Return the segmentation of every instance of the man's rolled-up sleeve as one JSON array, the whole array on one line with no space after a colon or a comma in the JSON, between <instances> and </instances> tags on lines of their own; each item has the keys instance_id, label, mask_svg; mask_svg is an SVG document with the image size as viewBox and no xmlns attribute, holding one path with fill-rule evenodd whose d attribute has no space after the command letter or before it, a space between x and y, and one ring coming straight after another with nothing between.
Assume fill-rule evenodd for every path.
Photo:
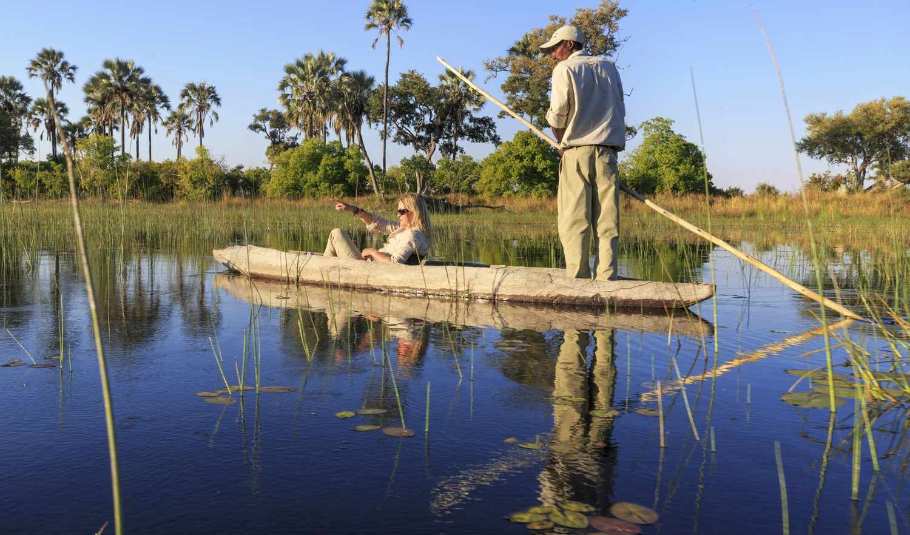
<instances>
[{"instance_id":1,"label":"man's rolled-up sleeve","mask_svg":"<svg viewBox=\"0 0 910 535\"><path fill-rule=\"evenodd\" d=\"M550 107L546 116L547 120L551 127L556 128L565 128L568 123L568 116L570 109L570 100L569 93L571 89L568 69L558 64L554 69L552 77L551 90L551 100Z\"/></svg>"}]
</instances>

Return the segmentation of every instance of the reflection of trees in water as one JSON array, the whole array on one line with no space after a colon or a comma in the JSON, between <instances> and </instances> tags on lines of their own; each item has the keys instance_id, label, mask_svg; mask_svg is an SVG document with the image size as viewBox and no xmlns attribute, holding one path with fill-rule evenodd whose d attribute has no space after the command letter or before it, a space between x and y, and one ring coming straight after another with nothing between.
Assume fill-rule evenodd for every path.
<instances>
[{"instance_id":1,"label":"reflection of trees in water","mask_svg":"<svg viewBox=\"0 0 910 535\"><path fill-rule=\"evenodd\" d=\"M712 249L703 243L669 243L652 240L620 240L620 273L624 276L628 276L636 279L669 282L687 282L698 279L702 267L707 261Z\"/></svg>"},{"instance_id":2,"label":"reflection of trees in water","mask_svg":"<svg viewBox=\"0 0 910 535\"><path fill-rule=\"evenodd\" d=\"M219 325L221 321L221 313L215 298L215 292L208 292L206 285L206 278L204 271L207 264L202 257L194 257L188 260L178 255L175 260L176 271L172 285L176 287L176 293L180 310L182 331L192 338L213 336L213 326Z\"/></svg>"}]
</instances>

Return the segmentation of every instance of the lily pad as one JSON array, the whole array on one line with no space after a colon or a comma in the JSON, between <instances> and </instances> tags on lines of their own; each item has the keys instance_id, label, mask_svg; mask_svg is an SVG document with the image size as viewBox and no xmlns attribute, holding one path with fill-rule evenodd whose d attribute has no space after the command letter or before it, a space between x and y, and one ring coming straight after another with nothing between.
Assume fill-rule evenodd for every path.
<instances>
[{"instance_id":1,"label":"lily pad","mask_svg":"<svg viewBox=\"0 0 910 535\"><path fill-rule=\"evenodd\" d=\"M608 418L617 416L619 413L619 411L612 409L595 409L590 412L591 416L602 418Z\"/></svg>"},{"instance_id":2,"label":"lily pad","mask_svg":"<svg viewBox=\"0 0 910 535\"><path fill-rule=\"evenodd\" d=\"M559 504L562 509L566 511L570 511L582 513L587 513L594 512L595 508L588 504L582 502L574 501L567 501Z\"/></svg>"},{"instance_id":3,"label":"lily pad","mask_svg":"<svg viewBox=\"0 0 910 535\"><path fill-rule=\"evenodd\" d=\"M529 530L544 530L549 529L554 527L554 523L548 519L534 522L527 523L526 526Z\"/></svg>"},{"instance_id":4,"label":"lily pad","mask_svg":"<svg viewBox=\"0 0 910 535\"><path fill-rule=\"evenodd\" d=\"M384 414L389 411L385 409L373 408L366 408L362 409L356 410L356 414L361 415L379 415Z\"/></svg>"},{"instance_id":5,"label":"lily pad","mask_svg":"<svg viewBox=\"0 0 910 535\"><path fill-rule=\"evenodd\" d=\"M379 429L382 427L378 425L359 425L352 428L353 431L364 432L374 431Z\"/></svg>"},{"instance_id":6,"label":"lily pad","mask_svg":"<svg viewBox=\"0 0 910 535\"><path fill-rule=\"evenodd\" d=\"M381 430L387 435L397 437L412 437L416 434L413 430L399 427L386 427Z\"/></svg>"},{"instance_id":7,"label":"lily pad","mask_svg":"<svg viewBox=\"0 0 910 535\"><path fill-rule=\"evenodd\" d=\"M518 443L518 439L514 437L510 437L502 441L506 444L514 444Z\"/></svg>"},{"instance_id":8,"label":"lily pad","mask_svg":"<svg viewBox=\"0 0 910 535\"><path fill-rule=\"evenodd\" d=\"M0 366L1 367L19 367L27 365L25 363L20 361L21 362L9 362Z\"/></svg>"},{"instance_id":9,"label":"lily pad","mask_svg":"<svg viewBox=\"0 0 910 535\"><path fill-rule=\"evenodd\" d=\"M823 394L816 392L794 392L781 395L781 400L792 405L803 408L830 408L829 397L827 394ZM841 399L835 398L835 406L843 405L845 402Z\"/></svg>"},{"instance_id":10,"label":"lily pad","mask_svg":"<svg viewBox=\"0 0 910 535\"><path fill-rule=\"evenodd\" d=\"M509 521L519 523L529 523L542 521L547 520L547 516L543 514L530 513L526 511L522 511L524 512L515 513L509 516L508 519Z\"/></svg>"},{"instance_id":11,"label":"lily pad","mask_svg":"<svg viewBox=\"0 0 910 535\"><path fill-rule=\"evenodd\" d=\"M639 408L634 411L638 414L648 416L659 416L659 411L654 409L648 408Z\"/></svg>"},{"instance_id":12,"label":"lily pad","mask_svg":"<svg viewBox=\"0 0 910 535\"><path fill-rule=\"evenodd\" d=\"M259 392L274 393L287 393L292 392L296 390L296 388L287 386L265 386L259 388Z\"/></svg>"},{"instance_id":13,"label":"lily pad","mask_svg":"<svg viewBox=\"0 0 910 535\"><path fill-rule=\"evenodd\" d=\"M522 443L518 443L518 447L525 448L523 449L540 450L541 448L541 444L534 442L520 442Z\"/></svg>"},{"instance_id":14,"label":"lily pad","mask_svg":"<svg viewBox=\"0 0 910 535\"><path fill-rule=\"evenodd\" d=\"M827 383L827 370L816 370L786 369L785 372L791 375L798 377L812 380L814 382ZM834 382L840 384L853 384L852 376L835 373L833 377Z\"/></svg>"},{"instance_id":15,"label":"lily pad","mask_svg":"<svg viewBox=\"0 0 910 535\"><path fill-rule=\"evenodd\" d=\"M60 357L59 353L58 355L47 355L43 356L43 359L48 360L57 360L57 361L61 360Z\"/></svg>"},{"instance_id":16,"label":"lily pad","mask_svg":"<svg viewBox=\"0 0 910 535\"><path fill-rule=\"evenodd\" d=\"M587 517L580 513L572 511L565 511L563 512L557 512L550 514L549 519L554 523L558 525L570 528L581 529L588 527L589 523Z\"/></svg>"},{"instance_id":17,"label":"lily pad","mask_svg":"<svg viewBox=\"0 0 910 535\"><path fill-rule=\"evenodd\" d=\"M356 415L357 414L352 411L342 411L334 413L336 414L333 415L338 418L343 419L352 418L356 416Z\"/></svg>"},{"instance_id":18,"label":"lily pad","mask_svg":"<svg viewBox=\"0 0 910 535\"><path fill-rule=\"evenodd\" d=\"M640 505L628 502L619 502L610 506L610 513L620 519L635 524L653 524L657 522L659 518L658 513L651 509Z\"/></svg>"},{"instance_id":19,"label":"lily pad","mask_svg":"<svg viewBox=\"0 0 910 535\"><path fill-rule=\"evenodd\" d=\"M557 507L551 506L536 506L528 509L526 512L536 514L541 514L548 515L558 511Z\"/></svg>"},{"instance_id":20,"label":"lily pad","mask_svg":"<svg viewBox=\"0 0 910 535\"><path fill-rule=\"evenodd\" d=\"M218 397L220 394L220 392L212 391L203 391L195 393L198 396L207 398L214 397Z\"/></svg>"},{"instance_id":21,"label":"lily pad","mask_svg":"<svg viewBox=\"0 0 910 535\"><path fill-rule=\"evenodd\" d=\"M239 385L231 385L231 387L230 387L232 391L241 391L255 390L254 386L248 385L243 385L242 387ZM262 390L262 388L268 388L266 387L261 387L260 390ZM284 388L289 388L287 387L281 387Z\"/></svg>"},{"instance_id":22,"label":"lily pad","mask_svg":"<svg viewBox=\"0 0 910 535\"><path fill-rule=\"evenodd\" d=\"M599 516L594 516L589 518L590 526L602 533L610 535L637 534L641 533L641 529L638 525L615 518Z\"/></svg>"},{"instance_id":23,"label":"lily pad","mask_svg":"<svg viewBox=\"0 0 910 535\"><path fill-rule=\"evenodd\" d=\"M51 364L37 363L39 364L32 364L28 366L31 368L43 368L48 369L57 367L55 365Z\"/></svg>"},{"instance_id":24,"label":"lily pad","mask_svg":"<svg viewBox=\"0 0 910 535\"><path fill-rule=\"evenodd\" d=\"M205 402L213 404L235 404L235 399L229 396L219 396L217 397L207 397L203 398Z\"/></svg>"}]
</instances>

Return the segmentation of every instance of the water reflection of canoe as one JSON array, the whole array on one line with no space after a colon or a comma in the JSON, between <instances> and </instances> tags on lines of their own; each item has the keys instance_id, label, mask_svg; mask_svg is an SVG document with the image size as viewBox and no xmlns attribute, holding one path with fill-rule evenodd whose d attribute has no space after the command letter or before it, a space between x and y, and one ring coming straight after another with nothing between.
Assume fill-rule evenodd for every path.
<instances>
[{"instance_id":1,"label":"water reflection of canoe","mask_svg":"<svg viewBox=\"0 0 910 535\"><path fill-rule=\"evenodd\" d=\"M314 253L286 251L250 246L233 246L213 251L213 258L230 269L253 277L297 284L325 285L416 296L462 298L508 302L563 304L603 307L610 306L637 310L646 309L684 308L712 297L714 286L694 283L671 283L625 280L600 282L591 280L566 278L563 270L557 269L500 266L470 267L438 265L410 266L325 257Z\"/></svg>"},{"instance_id":2,"label":"water reflection of canoe","mask_svg":"<svg viewBox=\"0 0 910 535\"><path fill-rule=\"evenodd\" d=\"M256 280L228 273L216 273L214 285L239 300L279 308L301 308L343 317L370 315L384 317L421 319L430 322L446 322L459 325L535 331L565 330L618 329L630 331L667 332L671 329L676 335L698 337L711 334L711 324L691 313L676 312L672 318L665 314L617 312L608 313L586 307L565 307L503 302L428 299L424 297L403 296L316 286L299 286Z\"/></svg>"}]
</instances>

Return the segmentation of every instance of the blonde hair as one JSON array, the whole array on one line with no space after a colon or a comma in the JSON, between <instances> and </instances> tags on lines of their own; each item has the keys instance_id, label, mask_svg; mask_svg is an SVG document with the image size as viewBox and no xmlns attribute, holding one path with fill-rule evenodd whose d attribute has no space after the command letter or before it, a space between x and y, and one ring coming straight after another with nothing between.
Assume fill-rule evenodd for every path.
<instances>
[{"instance_id":1,"label":"blonde hair","mask_svg":"<svg viewBox=\"0 0 910 535\"><path fill-rule=\"evenodd\" d=\"M428 246L432 246L432 226L426 204L423 197L420 195L411 193L402 196L397 200L402 204L403 208L408 210L414 215L410 221L409 228L422 231L426 237Z\"/></svg>"}]
</instances>

